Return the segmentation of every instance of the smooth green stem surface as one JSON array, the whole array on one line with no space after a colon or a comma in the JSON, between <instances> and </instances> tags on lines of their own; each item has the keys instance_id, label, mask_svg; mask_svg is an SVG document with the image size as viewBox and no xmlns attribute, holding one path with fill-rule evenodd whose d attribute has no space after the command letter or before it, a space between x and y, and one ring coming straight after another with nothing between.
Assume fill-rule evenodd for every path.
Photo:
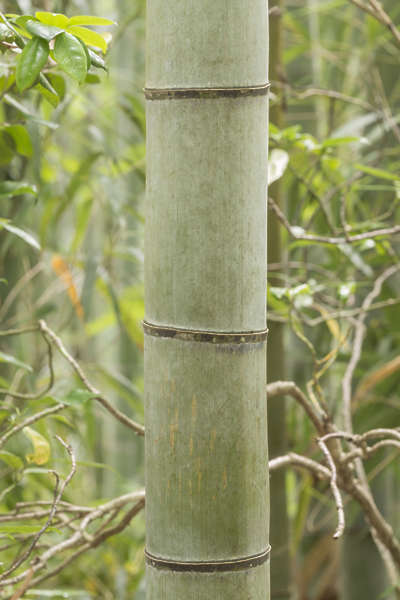
<instances>
[{"instance_id":1,"label":"smooth green stem surface","mask_svg":"<svg viewBox=\"0 0 400 600\"><path fill-rule=\"evenodd\" d=\"M266 222L268 103L266 95L225 97L149 99L147 103L147 183L145 261L146 321L155 326L219 333L264 331L266 324ZM223 343L155 336L145 333L146 491L147 552L161 559L180 562L234 561L261 553L268 549L269 530L267 423L265 395L266 375L265 342L243 341ZM251 4L236 0L149 0L147 14L147 87L151 89L256 87L268 82L268 8L264 0L253 0ZM147 600L209 600L269 600L269 564L265 563L242 571L206 572L182 572L147 566Z\"/></svg>"}]
</instances>

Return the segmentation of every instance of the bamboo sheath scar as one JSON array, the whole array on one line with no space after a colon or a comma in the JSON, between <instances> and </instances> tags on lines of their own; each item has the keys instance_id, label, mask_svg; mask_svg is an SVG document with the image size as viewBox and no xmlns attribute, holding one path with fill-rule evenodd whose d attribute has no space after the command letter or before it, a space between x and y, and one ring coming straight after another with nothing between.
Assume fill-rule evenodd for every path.
<instances>
[{"instance_id":1,"label":"bamboo sheath scar","mask_svg":"<svg viewBox=\"0 0 400 600\"><path fill-rule=\"evenodd\" d=\"M266 234L267 114L268 10L265 1L217 0L147 0L147 176L145 260L146 313L143 325L145 334L146 524L147 600L209 600L267 600L269 596L269 520L267 430L265 397L266 305Z\"/></svg>"}]
</instances>

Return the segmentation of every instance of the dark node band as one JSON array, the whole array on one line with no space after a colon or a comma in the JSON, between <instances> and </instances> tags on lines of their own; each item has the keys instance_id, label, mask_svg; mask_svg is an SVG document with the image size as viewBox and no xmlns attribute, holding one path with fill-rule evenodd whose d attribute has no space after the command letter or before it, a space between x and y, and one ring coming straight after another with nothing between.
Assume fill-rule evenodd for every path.
<instances>
[{"instance_id":1,"label":"dark node band","mask_svg":"<svg viewBox=\"0 0 400 600\"><path fill-rule=\"evenodd\" d=\"M216 344L231 344L258 343L266 340L268 329L260 331L242 332L231 332L233 333L189 330L156 325L143 321L142 323L145 334L156 337L173 338L187 341L206 342Z\"/></svg>"},{"instance_id":2,"label":"dark node band","mask_svg":"<svg viewBox=\"0 0 400 600\"><path fill-rule=\"evenodd\" d=\"M269 559L271 548L270 545L266 550L260 554L227 561L214 561L208 562L204 561L192 562L178 562L165 559L151 555L149 552L145 551L146 562L154 568L175 571L181 571L201 572L208 573L229 571L246 570L261 565Z\"/></svg>"},{"instance_id":3,"label":"dark node band","mask_svg":"<svg viewBox=\"0 0 400 600\"><path fill-rule=\"evenodd\" d=\"M151 88L144 88L144 93L147 100L183 99L210 98L222 98L220 97L235 98L249 96L259 96L266 95L270 86L270 82L259 86L226 88L163 88L159 89Z\"/></svg>"}]
</instances>

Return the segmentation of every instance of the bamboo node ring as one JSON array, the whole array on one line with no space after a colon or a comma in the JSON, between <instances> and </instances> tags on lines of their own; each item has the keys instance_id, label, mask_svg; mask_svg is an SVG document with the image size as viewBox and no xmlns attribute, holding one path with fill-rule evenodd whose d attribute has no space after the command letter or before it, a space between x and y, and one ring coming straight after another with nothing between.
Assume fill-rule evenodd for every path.
<instances>
[{"instance_id":1,"label":"bamboo node ring","mask_svg":"<svg viewBox=\"0 0 400 600\"><path fill-rule=\"evenodd\" d=\"M200 331L180 328L176 328L168 326L162 326L143 321L142 325L145 334L155 337L173 338L185 341L206 342L216 344L243 344L264 342L267 337L268 329L257 331L231 332Z\"/></svg>"},{"instance_id":2,"label":"bamboo node ring","mask_svg":"<svg viewBox=\"0 0 400 600\"><path fill-rule=\"evenodd\" d=\"M233 87L231 88L226 87L194 88L144 88L144 92L146 100L184 99L211 98L236 98L250 96L262 96L267 94L271 84L268 82L264 84L256 86Z\"/></svg>"},{"instance_id":3,"label":"bamboo node ring","mask_svg":"<svg viewBox=\"0 0 400 600\"><path fill-rule=\"evenodd\" d=\"M147 564L155 568L176 571L191 571L209 573L227 571L247 570L261 565L269 559L271 550L270 544L264 551L255 555L230 560L212 561L198 561L194 562L184 561L174 561L155 556L145 550L145 556Z\"/></svg>"}]
</instances>

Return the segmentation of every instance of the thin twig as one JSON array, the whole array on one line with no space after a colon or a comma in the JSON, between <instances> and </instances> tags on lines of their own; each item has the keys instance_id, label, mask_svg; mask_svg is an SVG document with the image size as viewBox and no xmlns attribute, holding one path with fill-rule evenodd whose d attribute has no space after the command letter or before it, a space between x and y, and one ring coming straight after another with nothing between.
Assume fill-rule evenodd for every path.
<instances>
[{"instance_id":1,"label":"thin twig","mask_svg":"<svg viewBox=\"0 0 400 600\"><path fill-rule=\"evenodd\" d=\"M340 237L322 236L303 233L298 231L298 228L292 226L280 208L272 198L268 198L268 203L281 223L287 230L294 239L304 241L324 243L338 246L350 243L360 242L364 240L383 236L394 235L400 233L400 225L386 228L378 229L346 237Z\"/></svg>"},{"instance_id":2,"label":"thin twig","mask_svg":"<svg viewBox=\"0 0 400 600\"><path fill-rule=\"evenodd\" d=\"M76 471L76 461L74 453L71 446L62 440L62 438L56 435L56 439L60 442L67 451L70 456L71 462L71 468L65 480L60 484L60 477L56 471L49 471L55 476L56 482L53 501L49 515L45 523L36 534L29 547L11 566L11 567L1 574L0 581L13 572L27 560L33 551L38 541L50 526L56 511L59 500L60 501L66 487L70 482Z\"/></svg>"},{"instance_id":3,"label":"thin twig","mask_svg":"<svg viewBox=\"0 0 400 600\"><path fill-rule=\"evenodd\" d=\"M368 0L369 4L365 4L362 0L350 0L350 2L362 10L370 15L389 30L396 42L396 43L400 45L400 31L395 25L390 17L383 8L381 4L378 0Z\"/></svg>"},{"instance_id":4,"label":"thin twig","mask_svg":"<svg viewBox=\"0 0 400 600\"><path fill-rule=\"evenodd\" d=\"M335 502L338 514L338 523L337 528L333 536L335 540L342 536L345 528L345 518L342 498L337 483L337 472L335 463L329 450L325 442L324 441L334 434L330 434L316 440L325 457L329 466L331 474L330 481L330 485Z\"/></svg>"},{"instance_id":5,"label":"thin twig","mask_svg":"<svg viewBox=\"0 0 400 600\"><path fill-rule=\"evenodd\" d=\"M316 409L301 390L294 382L288 381L276 381L266 386L267 393L267 397L270 398L287 395L293 398L301 405L319 433L324 433L324 427L323 422L324 414L318 414Z\"/></svg>"},{"instance_id":6,"label":"thin twig","mask_svg":"<svg viewBox=\"0 0 400 600\"><path fill-rule=\"evenodd\" d=\"M39 320L39 326L41 331L48 335L59 351L70 364L85 386L93 395L93 399L97 400L106 410L122 423L134 431L138 435L144 436L144 427L132 420L112 405L107 399L103 397L99 390L94 387L88 379L83 370L76 360L69 354L60 338L48 327L44 320Z\"/></svg>"},{"instance_id":7,"label":"thin twig","mask_svg":"<svg viewBox=\"0 0 400 600\"><path fill-rule=\"evenodd\" d=\"M65 408L65 404L58 404L54 406L46 409L35 414L16 425L2 436L0 439L0 448L13 436L26 427L31 425L36 422L51 414L55 414Z\"/></svg>"},{"instance_id":8,"label":"thin twig","mask_svg":"<svg viewBox=\"0 0 400 600\"><path fill-rule=\"evenodd\" d=\"M327 480L331 478L331 472L329 469L315 461L304 456L292 452L285 455L271 459L269 462L269 471L271 472L287 466L292 466L307 470L313 473L318 479Z\"/></svg>"}]
</instances>

